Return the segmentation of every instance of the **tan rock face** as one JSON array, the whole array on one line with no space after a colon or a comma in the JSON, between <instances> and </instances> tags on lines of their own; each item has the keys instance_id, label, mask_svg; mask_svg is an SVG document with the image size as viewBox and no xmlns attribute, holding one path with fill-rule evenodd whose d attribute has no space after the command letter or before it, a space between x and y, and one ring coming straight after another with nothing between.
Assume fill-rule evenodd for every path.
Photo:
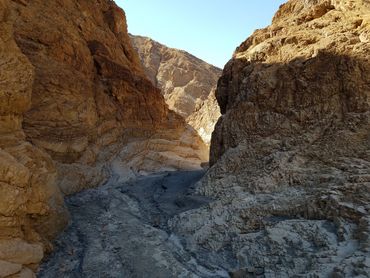
<instances>
[{"instance_id":1,"label":"tan rock face","mask_svg":"<svg viewBox=\"0 0 370 278\"><path fill-rule=\"evenodd\" d=\"M140 171L147 172L160 170L159 165L167 169L188 169L199 168L201 163L209 158L207 148L195 131L188 126L182 118L168 109L161 94L144 75L136 53L132 48L126 29L125 14L111 1L63 1L63 5L55 1L20 1L0 0L0 228L0 276L23 277L34 277L33 273L45 252L52 248L49 242L67 223L67 215L60 187L66 195L100 184L112 175L110 164L114 161L114 169L123 179Z\"/></svg>"},{"instance_id":2,"label":"tan rock face","mask_svg":"<svg viewBox=\"0 0 370 278\"><path fill-rule=\"evenodd\" d=\"M202 138L205 143L210 144L211 140L212 133L214 130L216 123L220 116L220 109L215 96L215 87L208 96L206 100L202 101L198 101L194 112L186 119L187 123L195 129Z\"/></svg>"},{"instance_id":3,"label":"tan rock face","mask_svg":"<svg viewBox=\"0 0 370 278\"><path fill-rule=\"evenodd\" d=\"M185 168L195 168L208 159L206 147L194 131L186 131L193 139L186 142L181 139L184 131L188 129L184 121L169 111L159 91L146 79L136 53L132 48L127 32L125 13L111 1L102 1L93 4L88 0L74 1L64 1L63 5L39 0L12 4L17 16L14 27L17 43L34 67L35 75L32 91L32 106L25 115L23 126L28 140L47 151L56 162L58 170L58 182L64 193L72 193L101 183L108 178L107 164L125 145L135 141L142 142L143 146L129 155L140 157L131 171L151 171L153 159L159 164L166 165L167 161L162 154L176 156ZM144 155L148 138L152 140L168 140L170 144L163 144L161 149L150 148L150 151L159 153L154 157L148 157ZM178 154L175 148L179 144L186 150ZM183 153L190 152L193 159L189 162ZM173 163L169 162L171 168Z\"/></svg>"},{"instance_id":4,"label":"tan rock face","mask_svg":"<svg viewBox=\"0 0 370 278\"><path fill-rule=\"evenodd\" d=\"M0 259L9 261L15 263L26 265L39 263L43 257L43 250L41 245L37 244L29 244L21 240L17 239L15 240L6 240L0 241Z\"/></svg>"},{"instance_id":5,"label":"tan rock face","mask_svg":"<svg viewBox=\"0 0 370 278\"><path fill-rule=\"evenodd\" d=\"M367 83L369 44L361 41L359 36L369 30L368 5L359 1L353 1L353 6L346 8L345 1L290 1L283 5L268 28L257 31L238 48L234 55L234 59L226 66L216 93L221 109L224 115L218 126L212 149L211 162L215 162L228 148L236 146L247 138L255 136L267 137L273 135L290 136L319 123L324 126L326 121L336 121L342 125L354 112L365 116L369 109L369 87ZM342 19L344 11L348 17ZM243 121L237 121L238 117Z\"/></svg>"},{"instance_id":6,"label":"tan rock face","mask_svg":"<svg viewBox=\"0 0 370 278\"><path fill-rule=\"evenodd\" d=\"M203 61L184 51L167 47L149 38L138 36L130 36L134 46L138 53L147 75L154 85L161 89L161 91L169 108L183 117L198 133L206 144L210 143L211 134L220 115L219 108L215 101L214 92L218 79L221 74L221 70Z\"/></svg>"},{"instance_id":7,"label":"tan rock face","mask_svg":"<svg viewBox=\"0 0 370 278\"><path fill-rule=\"evenodd\" d=\"M67 215L61 194L55 183L56 172L54 164L48 154L37 148L25 140L25 135L22 129L23 114L31 105L32 86L34 78L34 68L27 58L19 49L14 39L13 26L15 18L10 5L10 1L0 0L0 58L1 62L0 69L0 276L4 277L21 271L23 265L38 264L42 259L44 250L49 250L49 240L66 225Z\"/></svg>"},{"instance_id":8,"label":"tan rock face","mask_svg":"<svg viewBox=\"0 0 370 278\"><path fill-rule=\"evenodd\" d=\"M180 234L191 237L189 244L196 243L213 250L222 250L231 244L232 252L238 259L243 273L273 273L278 277L291 277L297 274L303 275L316 273L319 277L331 276L350 277L354 273L368 275L370 268L365 262L369 254L370 227L369 223L370 207L370 83L370 44L365 40L370 28L370 4L366 1L308 1L292 0L281 6L270 27L257 31L236 50L234 57L225 68L219 82L216 95L223 114L216 126L211 145L211 162L213 166L202 181L200 192L217 198L210 208L204 208L183 214L172 222ZM355 246L348 257L343 257L341 252L354 242Z\"/></svg>"},{"instance_id":9,"label":"tan rock face","mask_svg":"<svg viewBox=\"0 0 370 278\"><path fill-rule=\"evenodd\" d=\"M0 260L0 277L6 277L16 273L20 272L22 268L22 265L8 262Z\"/></svg>"}]
</instances>

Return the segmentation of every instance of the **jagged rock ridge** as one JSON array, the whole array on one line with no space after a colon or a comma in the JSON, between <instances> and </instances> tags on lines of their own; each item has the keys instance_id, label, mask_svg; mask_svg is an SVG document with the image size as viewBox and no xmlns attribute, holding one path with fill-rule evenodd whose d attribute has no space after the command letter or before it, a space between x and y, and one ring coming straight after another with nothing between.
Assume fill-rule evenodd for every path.
<instances>
[{"instance_id":1,"label":"jagged rock ridge","mask_svg":"<svg viewBox=\"0 0 370 278\"><path fill-rule=\"evenodd\" d=\"M64 206L62 193L69 194L101 184L114 173L125 179L138 172L147 173L152 171L200 168L201 163L208 160L208 149L195 131L179 116L168 109L162 96L146 77L128 36L124 12L112 1L106 0L93 2L86 0L58 2L54 1L0 0L0 55L2 62L0 66L0 236L0 276L30 277L46 251L50 251L52 247L49 242L66 224L68 214Z\"/></svg>"},{"instance_id":2,"label":"jagged rock ridge","mask_svg":"<svg viewBox=\"0 0 370 278\"><path fill-rule=\"evenodd\" d=\"M212 167L203 180L199 191L218 200L208 207L185 213L172 220L173 229L185 237L195 253L201 247L220 252L228 252L239 260L239 268L232 273L237 277L254 277L259 274L268 277L292 277L296 275L324 277L367 277L370 272L370 116L370 63L369 59L370 47L370 3L366 1L330 1L322 0L310 1L290 0L280 8L269 27L257 31L237 49L232 59L226 66L220 79L216 94L222 115L216 126L212 139L210 160Z\"/></svg>"},{"instance_id":3,"label":"jagged rock ridge","mask_svg":"<svg viewBox=\"0 0 370 278\"><path fill-rule=\"evenodd\" d=\"M132 41L135 49L137 50L147 75L154 85L161 89L161 91L170 109L182 116L199 134L205 143L209 144L214 127L220 115L219 109L215 97L215 90L218 79L221 74L221 70L203 61L184 51L168 47L146 37L130 35Z\"/></svg>"}]
</instances>

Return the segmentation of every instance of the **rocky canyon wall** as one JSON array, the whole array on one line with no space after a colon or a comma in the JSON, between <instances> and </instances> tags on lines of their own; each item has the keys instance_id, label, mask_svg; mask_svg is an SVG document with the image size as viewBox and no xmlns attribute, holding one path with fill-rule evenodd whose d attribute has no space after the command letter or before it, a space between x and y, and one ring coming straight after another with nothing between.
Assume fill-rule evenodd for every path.
<instances>
[{"instance_id":1,"label":"rocky canyon wall","mask_svg":"<svg viewBox=\"0 0 370 278\"><path fill-rule=\"evenodd\" d=\"M0 0L0 58L1 62L0 69L0 277L5 277L19 272L18 277L32 277L32 272L43 257L44 251L50 251L51 246L49 242L66 224L68 215L64 205L63 197L55 182L57 173L54 163L47 153L28 142L22 127L23 115L31 106L32 87L35 74L34 68L27 58L18 47L14 39L13 28L15 17L12 11L10 1Z\"/></svg>"},{"instance_id":2,"label":"rocky canyon wall","mask_svg":"<svg viewBox=\"0 0 370 278\"><path fill-rule=\"evenodd\" d=\"M219 107L215 98L215 89L219 78L221 74L221 70L203 61L184 51L167 47L149 38L140 36L135 36L131 35L130 37L144 67L146 74L155 86L161 89L161 91L169 108L183 117L189 125L193 127L198 133L206 144L210 144L211 136L217 121L220 116Z\"/></svg>"},{"instance_id":3,"label":"rocky canyon wall","mask_svg":"<svg viewBox=\"0 0 370 278\"><path fill-rule=\"evenodd\" d=\"M194 129L175 113L169 110L160 92L146 77L128 36L124 12L109 0L98 1L78 0L54 1L0 0L0 213L0 277L33 277L33 273L46 252L52 249L50 242L67 223L68 215L63 202L63 194L70 194L101 184L114 174L126 179L139 173L148 173L154 171L184 169L199 169L202 162L208 161L208 149Z\"/></svg>"},{"instance_id":4,"label":"rocky canyon wall","mask_svg":"<svg viewBox=\"0 0 370 278\"><path fill-rule=\"evenodd\" d=\"M353 277L357 275L365 277L370 273L370 108L370 3L366 1L336 1L322 0L310 1L290 0L280 8L269 27L257 31L237 48L232 60L225 67L216 92L222 115L216 126L211 145L211 168L202 182L199 192L217 199L209 207L186 213L172 221L174 229L188 239L188 244L195 249L199 246L216 251L228 253L239 261L233 277L255 277L263 274L269 277L291 277L295 275L316 275L320 277Z\"/></svg>"},{"instance_id":5,"label":"rocky canyon wall","mask_svg":"<svg viewBox=\"0 0 370 278\"><path fill-rule=\"evenodd\" d=\"M145 76L137 55L133 49L128 35L124 12L111 1L101 1L95 2L79 0L58 2L52 1L19 1L13 4L17 19L14 26L16 41L21 50L27 57L35 69L35 75L32 91L32 105L25 115L24 128L28 140L47 151L56 163L59 175L58 181L64 193L70 193L102 183L111 174L107 172L107 163L119 151L123 150L114 163L114 169L126 176L139 171L146 172L163 169L191 169L199 167L200 163L207 160L207 150L195 132L178 116L169 110L159 92Z\"/></svg>"}]
</instances>

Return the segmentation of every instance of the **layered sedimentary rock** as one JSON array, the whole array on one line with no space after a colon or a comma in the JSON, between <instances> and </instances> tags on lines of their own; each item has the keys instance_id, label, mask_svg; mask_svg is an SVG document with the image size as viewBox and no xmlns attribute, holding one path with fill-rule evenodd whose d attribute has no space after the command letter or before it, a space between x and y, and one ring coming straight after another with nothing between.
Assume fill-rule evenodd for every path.
<instances>
[{"instance_id":1,"label":"layered sedimentary rock","mask_svg":"<svg viewBox=\"0 0 370 278\"><path fill-rule=\"evenodd\" d=\"M257 31L237 48L232 60L225 67L216 92L222 115L216 126L211 145L211 169L203 180L199 191L217 199L208 207L186 213L172 220L172 225L177 232L188 238L187 242L192 250L199 250L199 246L219 252L223 251L238 259L238 265L232 273L233 277L292 277L296 275L315 275L319 277L367 277L370 272L370 90L370 3L366 1L334 1L324 0L308 1L292 0L281 6L269 27Z\"/></svg>"},{"instance_id":2,"label":"layered sedimentary rock","mask_svg":"<svg viewBox=\"0 0 370 278\"><path fill-rule=\"evenodd\" d=\"M33 65L35 74L32 90L32 106L25 115L23 126L28 140L37 146L47 151L56 163L58 170L58 181L64 193L70 193L102 183L110 175L107 165L121 148L120 160L115 169L125 176L141 170L147 172L160 169L159 165L166 169L191 169L199 167L200 163L207 160L207 150L198 135L177 115L168 109L160 93L145 76L137 55L133 49L127 31L125 13L111 0L93 2L85 0L56 2L55 1L13 1L13 9L17 16L14 26L16 40L19 47Z\"/></svg>"},{"instance_id":3,"label":"layered sedimentary rock","mask_svg":"<svg viewBox=\"0 0 370 278\"><path fill-rule=\"evenodd\" d=\"M161 91L169 108L183 117L199 134L206 143L209 145L214 126L220 115L219 108L216 102L214 94L218 79L221 74L221 70L203 61L184 51L167 47L149 38L140 36L131 36L130 37L144 67L146 74L155 86L161 89Z\"/></svg>"},{"instance_id":4,"label":"layered sedimentary rock","mask_svg":"<svg viewBox=\"0 0 370 278\"><path fill-rule=\"evenodd\" d=\"M69 194L100 184L114 174L124 179L140 172L199 168L201 163L208 159L208 149L194 130L178 115L168 109L162 95L145 76L136 53L132 48L127 32L124 12L110 0L98 1L46 1L0 0L0 223L0 277L31 277L45 253L53 249L49 242L67 223L68 214L64 206L62 193Z\"/></svg>"},{"instance_id":5,"label":"layered sedimentary rock","mask_svg":"<svg viewBox=\"0 0 370 278\"><path fill-rule=\"evenodd\" d=\"M55 182L56 170L53 162L48 154L26 141L25 135L22 129L23 114L31 105L32 86L35 74L33 66L17 46L13 34L13 23L15 19L11 11L10 2L6 0L0 0L0 140L0 277L17 275L13 277L32 277L20 275L33 274L31 270L41 261L44 251L50 250L49 240L66 225L67 215L62 196Z\"/></svg>"}]
</instances>

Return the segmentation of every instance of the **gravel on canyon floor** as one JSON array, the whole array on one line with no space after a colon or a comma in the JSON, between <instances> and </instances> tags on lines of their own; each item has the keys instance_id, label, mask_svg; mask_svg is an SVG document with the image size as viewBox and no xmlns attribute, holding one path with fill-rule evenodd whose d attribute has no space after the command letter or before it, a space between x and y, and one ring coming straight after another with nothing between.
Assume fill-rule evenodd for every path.
<instances>
[{"instance_id":1,"label":"gravel on canyon floor","mask_svg":"<svg viewBox=\"0 0 370 278\"><path fill-rule=\"evenodd\" d=\"M109 183L99 188L88 190L70 197L66 201L71 214L71 223L65 232L56 240L54 252L45 260L40 269L37 277L210 277L229 277L227 271L218 267L220 261L230 261L230 266L234 263L232 258L225 253L211 254L205 250L203 254L193 254L184 245L182 239L171 232L167 225L167 220L181 212L205 206L211 201L205 197L194 195L194 184L204 175L204 171L184 171L182 172L167 172L145 177L139 177L133 181L119 184L115 178L111 179Z\"/></svg>"}]
</instances>

